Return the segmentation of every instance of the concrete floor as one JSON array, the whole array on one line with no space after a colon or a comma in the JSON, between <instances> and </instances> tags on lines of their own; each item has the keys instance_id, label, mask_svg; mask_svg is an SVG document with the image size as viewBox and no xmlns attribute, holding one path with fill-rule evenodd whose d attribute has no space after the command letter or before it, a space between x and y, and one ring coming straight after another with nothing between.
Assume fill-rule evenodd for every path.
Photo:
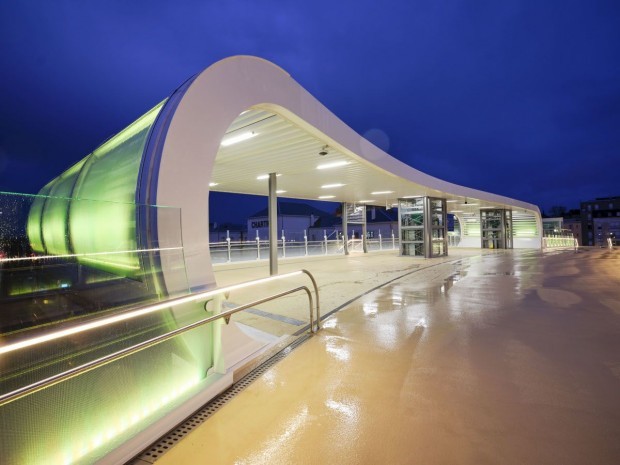
<instances>
[{"instance_id":1,"label":"concrete floor","mask_svg":"<svg viewBox=\"0 0 620 465\"><path fill-rule=\"evenodd\" d=\"M482 255L469 253L446 262L408 262L419 270L359 298L324 321L323 329L268 371L158 460L157 465L205 464L620 464L620 251L590 249L577 254L569 252L543 254L537 251L511 251ZM334 267L332 263L321 275L320 266L314 267L326 302L334 302L327 294L346 285L332 286L324 279ZM408 270L394 266L393 272L403 274ZM352 260L383 260L372 256Z\"/></svg>"}]
</instances>

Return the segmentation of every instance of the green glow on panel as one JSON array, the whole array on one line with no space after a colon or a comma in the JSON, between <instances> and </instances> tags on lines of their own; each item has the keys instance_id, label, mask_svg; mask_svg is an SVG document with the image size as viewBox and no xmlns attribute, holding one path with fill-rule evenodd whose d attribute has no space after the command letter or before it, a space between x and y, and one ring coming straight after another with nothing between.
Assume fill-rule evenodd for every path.
<instances>
[{"instance_id":1,"label":"green glow on panel","mask_svg":"<svg viewBox=\"0 0 620 465\"><path fill-rule=\"evenodd\" d=\"M514 236L523 238L528 237L532 238L538 236L539 232L534 214L521 213L519 214L513 214L513 218L512 227Z\"/></svg>"},{"instance_id":2,"label":"green glow on panel","mask_svg":"<svg viewBox=\"0 0 620 465\"><path fill-rule=\"evenodd\" d=\"M2 461L8 465L49 463L92 464L172 410L192 394L205 379L207 372L213 365L213 325L208 325L146 350L46 389L2 407L0 428L11 433L12 440L3 442ZM86 267L102 270L115 276L85 278L95 280L117 279L123 276L132 278L157 271L142 269L136 234L137 209L146 207L135 205L137 182L144 149L151 128L164 103L163 102L106 142L77 164L53 180L34 197L28 218L27 233L33 249L39 253L74 259ZM118 336L104 350L115 350L143 332L156 331L164 332L205 317L203 302L157 315L119 328ZM104 351L103 341L76 338L67 350L87 353L92 342L95 351ZM46 356L69 357L74 356L53 345L43 351ZM177 209L158 209L161 215L174 221L180 213ZM178 272L184 272L184 258L179 250Z\"/></svg>"},{"instance_id":3,"label":"green glow on panel","mask_svg":"<svg viewBox=\"0 0 620 465\"><path fill-rule=\"evenodd\" d=\"M136 236L136 210L135 199L138 175L144 149L150 129L165 102L163 101L119 133L111 138L82 160L46 185L40 192L43 197L37 197L29 213L27 232L31 245L36 252L52 255L76 254L79 262L120 276L135 277L141 275L139 254ZM128 251L124 253L113 253L108 256L88 257L83 254Z\"/></svg>"},{"instance_id":4,"label":"green glow on panel","mask_svg":"<svg viewBox=\"0 0 620 465\"><path fill-rule=\"evenodd\" d=\"M75 190L75 196L82 199L108 200L112 202L73 202L69 224L69 231L74 253L112 252L122 250L137 250L136 229L136 215L135 198L138 174L144 148L150 128L154 122L164 102L162 102L143 116L94 151L80 173ZM139 271L140 260L137 253L128 252L124 254L115 254L103 259L79 259L86 264L124 276L135 276Z\"/></svg>"},{"instance_id":5,"label":"green glow on panel","mask_svg":"<svg viewBox=\"0 0 620 465\"><path fill-rule=\"evenodd\" d=\"M27 220L26 229L30 244L33 251L43 253L45 250L43 240L41 224L42 218L42 214L46 199L45 195L47 195L51 186L48 184L39 192L43 195L35 196L29 211Z\"/></svg>"},{"instance_id":6,"label":"green glow on panel","mask_svg":"<svg viewBox=\"0 0 620 465\"><path fill-rule=\"evenodd\" d=\"M181 336L63 382L3 406L0 412L0 429L4 430L2 457L2 465L29 465L46 464L89 465L97 462L120 445L179 406L201 388L201 383L220 378L207 378L207 371L213 364L213 346L207 342L213 339L214 325L223 323L214 323L193 330ZM168 323L167 312L154 318L148 317L135 322L129 332L124 324L117 328L120 337L115 342L114 350L133 344L131 339L121 343L126 336L134 338L135 332L142 330L152 335L153 325L158 323L158 334L205 318L204 302L195 302L174 309L182 314L176 323ZM87 337L82 341L74 340L74 350L86 349ZM48 354L59 349L52 344L43 352Z\"/></svg>"},{"instance_id":7,"label":"green glow on panel","mask_svg":"<svg viewBox=\"0 0 620 465\"><path fill-rule=\"evenodd\" d=\"M43 239L47 254L66 254L70 253L67 234L67 230L70 201L68 200L71 196L75 182L85 160L83 159L49 184L49 195L54 198L48 198L44 205L42 214L43 234Z\"/></svg>"}]
</instances>

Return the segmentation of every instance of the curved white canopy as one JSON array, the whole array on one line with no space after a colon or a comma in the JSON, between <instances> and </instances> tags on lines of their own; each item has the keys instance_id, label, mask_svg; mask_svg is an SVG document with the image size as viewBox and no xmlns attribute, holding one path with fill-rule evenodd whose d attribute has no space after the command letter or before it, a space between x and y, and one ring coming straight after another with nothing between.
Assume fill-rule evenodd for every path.
<instances>
[{"instance_id":1,"label":"curved white canopy","mask_svg":"<svg viewBox=\"0 0 620 465\"><path fill-rule=\"evenodd\" d=\"M206 69L190 83L171 116L158 162L157 178L142 176L157 184L148 188L157 198L146 198L145 202L182 207L182 228L190 285L201 286L212 281L208 242L208 194L210 190L267 195L267 182L257 177L272 172L278 173L278 188L284 191L286 197L318 200L328 195L330 201L363 202L379 205L392 204L399 198L424 195L447 198L462 211L472 211L487 207L519 209L540 218L539 207L518 200L450 183L421 172L392 157L362 137L340 120L278 66L257 57L235 56L221 61ZM319 170L319 166L338 162L342 165Z\"/></svg>"}]
</instances>

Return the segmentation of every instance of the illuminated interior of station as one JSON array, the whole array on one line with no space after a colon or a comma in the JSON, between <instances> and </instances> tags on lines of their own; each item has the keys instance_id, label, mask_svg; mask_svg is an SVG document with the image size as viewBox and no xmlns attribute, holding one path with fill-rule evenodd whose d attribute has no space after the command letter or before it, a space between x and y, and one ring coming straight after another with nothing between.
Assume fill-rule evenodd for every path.
<instances>
[{"instance_id":1,"label":"illuminated interior of station","mask_svg":"<svg viewBox=\"0 0 620 465\"><path fill-rule=\"evenodd\" d=\"M342 202L346 206L373 205L401 210L400 255L450 254L447 246L426 249L417 219L437 208L440 226L429 227L427 237L445 240L445 216L454 214L460 236L459 247L492 248L541 248L542 229L539 208L521 201L453 184L420 172L394 158L361 137L330 112L279 67L255 57L233 57L216 63L183 84L170 96L43 187L37 196L4 195L23 210L29 254L4 259L5 301L17 308L14 319L3 324L1 350L3 364L1 410L3 464L92 463L102 460L121 461L129 458L232 383L235 369L280 340L239 324L209 323L121 359L20 395L24 387L43 383L67 371L221 312L228 294L217 287L209 252L209 191L269 196L270 191L289 198ZM39 309L42 301L65 309L45 319L24 316L23 308ZM70 288L88 302L75 310L60 293ZM34 274L41 283L37 289L18 280Z\"/></svg>"}]
</instances>

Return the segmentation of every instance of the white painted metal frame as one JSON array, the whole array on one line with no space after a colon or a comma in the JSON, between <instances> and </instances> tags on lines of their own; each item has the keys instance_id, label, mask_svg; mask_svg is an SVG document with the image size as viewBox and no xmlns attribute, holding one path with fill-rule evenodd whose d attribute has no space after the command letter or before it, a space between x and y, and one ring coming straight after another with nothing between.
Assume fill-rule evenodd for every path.
<instances>
[{"instance_id":1,"label":"white painted metal frame","mask_svg":"<svg viewBox=\"0 0 620 465\"><path fill-rule=\"evenodd\" d=\"M256 179L258 168L265 174L275 172L282 174L277 186L287 191L287 197L316 198L329 191L334 201L355 203L366 199L377 205L395 202L397 198L418 195L469 201L481 207L513 208L528 213L540 223L540 211L535 205L450 183L421 172L392 157L357 134L320 103L280 68L269 62L255 57L239 56L223 60L206 69L193 80L178 103L167 127L157 175L147 181L155 184L156 199L149 199L151 203L176 206L182 208L182 232L189 284L194 289L215 286L209 252L208 223L208 196L210 189L267 195L267 184ZM291 144L269 155L261 150L267 147L268 141L258 136L225 148L220 147L223 138L235 131L241 131L249 125L265 131L271 139L279 137ZM349 162L340 170L316 170L321 158ZM233 186L225 186L232 171L239 180ZM345 185L327 190L320 186L337 182ZM540 239L536 238L525 246L540 248ZM328 154L324 157L313 151L325 146ZM176 285L167 279L166 284L169 289L175 289ZM209 181L219 183L209 188Z\"/></svg>"}]
</instances>

